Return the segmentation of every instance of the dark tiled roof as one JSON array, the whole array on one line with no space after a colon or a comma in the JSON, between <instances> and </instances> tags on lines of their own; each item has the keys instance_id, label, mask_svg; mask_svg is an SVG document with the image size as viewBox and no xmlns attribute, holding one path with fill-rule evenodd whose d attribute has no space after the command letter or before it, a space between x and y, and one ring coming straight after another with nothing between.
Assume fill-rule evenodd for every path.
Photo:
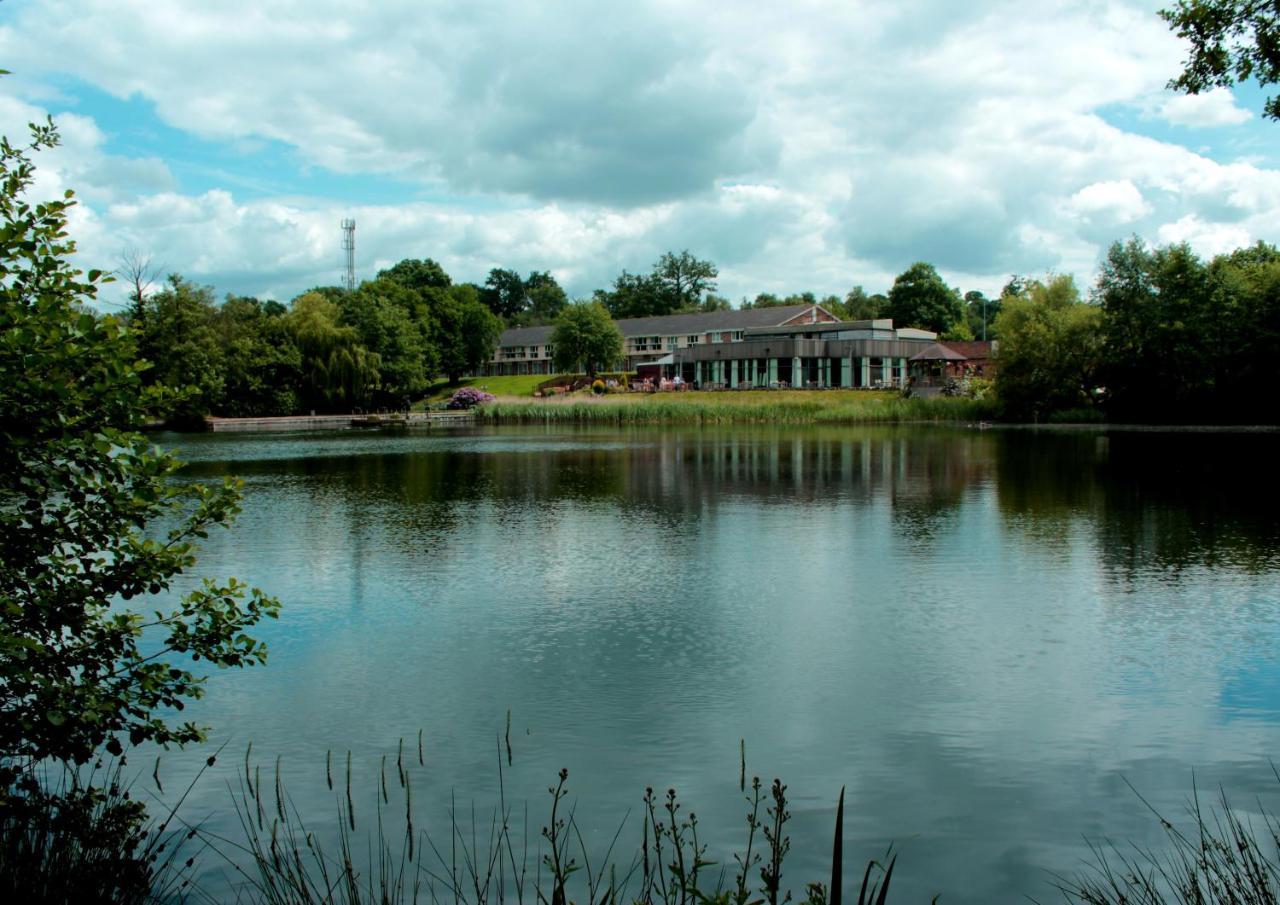
<instances>
[{"instance_id":1,"label":"dark tiled roof","mask_svg":"<svg viewBox=\"0 0 1280 905\"><path fill-rule=\"evenodd\" d=\"M543 326L521 327L504 330L500 336L499 346L516 346L543 345L548 343L554 326Z\"/></svg>"},{"instance_id":2,"label":"dark tiled roof","mask_svg":"<svg viewBox=\"0 0 1280 905\"><path fill-rule=\"evenodd\" d=\"M966 356L940 343L933 343L919 353L911 357L910 361L935 361L939 360L950 361L958 361L965 360Z\"/></svg>"},{"instance_id":3,"label":"dark tiled roof","mask_svg":"<svg viewBox=\"0 0 1280 905\"><path fill-rule=\"evenodd\" d=\"M810 309L811 305L804 304L766 308L736 309L704 313L682 314L655 317L622 319L615 322L624 337L650 336L691 335L707 332L778 326ZM499 346L540 345L549 341L552 326L507 329L502 333L499 342Z\"/></svg>"},{"instance_id":4,"label":"dark tiled roof","mask_svg":"<svg viewBox=\"0 0 1280 905\"><path fill-rule=\"evenodd\" d=\"M988 359L992 357L992 341L946 341L944 345L970 360L979 359Z\"/></svg>"}]
</instances>

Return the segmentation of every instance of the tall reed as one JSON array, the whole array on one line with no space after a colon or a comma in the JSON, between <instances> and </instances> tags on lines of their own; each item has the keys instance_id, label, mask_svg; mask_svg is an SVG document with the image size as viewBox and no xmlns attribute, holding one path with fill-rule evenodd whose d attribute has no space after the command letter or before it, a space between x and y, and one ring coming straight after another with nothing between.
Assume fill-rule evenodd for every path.
<instances>
[{"instance_id":1,"label":"tall reed","mask_svg":"<svg viewBox=\"0 0 1280 905\"><path fill-rule=\"evenodd\" d=\"M937 397L925 399L859 395L851 392L837 395L836 401L798 392L794 397L773 393L746 400L717 394L646 397L639 399L606 396L599 400L527 402L498 402L477 408L477 418L486 423L567 423L617 425L648 424L672 424L685 425L746 423L791 425L932 422L973 422L993 418L993 409L987 402L962 398Z\"/></svg>"},{"instance_id":2,"label":"tall reed","mask_svg":"<svg viewBox=\"0 0 1280 905\"><path fill-rule=\"evenodd\" d=\"M793 900L782 873L792 843L786 829L790 816L785 785L776 779L765 793L757 776L746 789L744 756L742 786L749 808L744 849L731 855L736 871L714 870L694 812L687 812L674 789L659 797L649 788L642 798L640 846L627 858L618 847L630 818L623 817L603 853L593 851L578 824L565 769L549 789L549 818L531 837L528 805L518 814L507 798L505 767L510 765L509 734L497 740L498 801L484 817L451 801L442 834L428 832L414 810L413 783L418 770L398 753L394 784L389 779L385 758L379 758L369 817L356 818L351 759L335 791L336 822L327 845L318 830L310 829L287 793L278 760L270 787L263 783L259 766L246 763L233 796L241 832L236 839L203 834L212 849L221 855L245 885L240 898L272 905L450 902L484 905L492 903L689 905L776 905ZM830 885L809 882L802 903L837 905L843 901L843 789L837 806ZM863 872L857 905L885 905L894 864L872 860ZM333 781L326 757L326 783L333 789Z\"/></svg>"}]
</instances>

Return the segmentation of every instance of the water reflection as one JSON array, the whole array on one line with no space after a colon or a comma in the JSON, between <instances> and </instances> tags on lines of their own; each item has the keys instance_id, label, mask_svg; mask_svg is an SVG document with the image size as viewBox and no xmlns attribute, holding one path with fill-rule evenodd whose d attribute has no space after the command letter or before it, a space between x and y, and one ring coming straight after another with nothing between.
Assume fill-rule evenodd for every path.
<instances>
[{"instance_id":1,"label":"water reflection","mask_svg":"<svg viewBox=\"0 0 1280 905\"><path fill-rule=\"evenodd\" d=\"M849 837L864 855L878 854L891 837L910 847L900 875L907 899L942 890L948 902L1022 901L1046 868L1071 869L1085 833L1144 836L1150 824L1117 791L1126 775L1154 800L1177 809L1194 766L1205 780L1265 790L1265 757L1280 739L1276 700L1264 690L1280 669L1279 522L1256 487L1280 448L1277 435L1194 435L917 429L555 430L538 428L408 436L181 437L191 480L236 473L249 485L245 511L236 531L211 538L201 562L210 574L236 574L283 597L287 611L267 632L273 661L266 670L219 678L199 717L271 753L306 762L329 747L374 759L425 725L438 780L424 798L491 788L493 731L511 708L520 740L513 784L534 796L561 765L604 825L636 804L645 785L679 787L693 802L712 840L733 840L741 817L736 787L738 739L748 738L752 770L785 777L797 798L795 880L821 874L835 789L851 787Z\"/></svg>"}]
</instances>

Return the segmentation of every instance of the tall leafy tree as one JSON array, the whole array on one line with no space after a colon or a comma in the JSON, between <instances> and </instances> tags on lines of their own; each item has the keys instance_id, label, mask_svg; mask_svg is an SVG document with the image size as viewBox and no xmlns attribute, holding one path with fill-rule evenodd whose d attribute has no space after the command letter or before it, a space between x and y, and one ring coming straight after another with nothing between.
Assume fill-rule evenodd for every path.
<instances>
[{"instance_id":1,"label":"tall leafy tree","mask_svg":"<svg viewBox=\"0 0 1280 905\"><path fill-rule=\"evenodd\" d=\"M419 291L431 288L444 289L452 285L452 280L442 267L431 258L421 260L404 259L391 267L379 272L376 277L389 279L407 287Z\"/></svg>"},{"instance_id":2,"label":"tall leafy tree","mask_svg":"<svg viewBox=\"0 0 1280 905\"><path fill-rule=\"evenodd\" d=\"M419 294L390 279L380 278L363 283L355 292L345 295L340 304L340 322L356 329L360 344L378 359L378 381L373 400L378 404L396 406L424 394L437 367L437 351L430 338L430 322L423 311L418 310Z\"/></svg>"},{"instance_id":3,"label":"tall leafy tree","mask_svg":"<svg viewBox=\"0 0 1280 905\"><path fill-rule=\"evenodd\" d=\"M525 282L516 271L497 268L490 270L484 286L480 294L481 299L494 314L509 322L525 312L528 305L528 290Z\"/></svg>"},{"instance_id":4,"label":"tall leafy tree","mask_svg":"<svg viewBox=\"0 0 1280 905\"><path fill-rule=\"evenodd\" d=\"M482 364L490 359L502 328L501 322L480 300L473 287L464 285L433 293L430 303L434 343L439 357L439 367L451 383L457 383L465 374L476 372Z\"/></svg>"},{"instance_id":5,"label":"tall leafy tree","mask_svg":"<svg viewBox=\"0 0 1280 905\"><path fill-rule=\"evenodd\" d=\"M1225 87L1251 79L1264 87L1280 83L1280 4L1272 0L1178 0L1177 4L1159 12L1178 36L1190 42L1190 52L1182 73L1168 83L1167 87L1195 95L1212 87ZM1266 98L1264 116L1280 120L1280 94Z\"/></svg>"},{"instance_id":6,"label":"tall leafy tree","mask_svg":"<svg viewBox=\"0 0 1280 905\"><path fill-rule=\"evenodd\" d=\"M549 272L532 271L525 281L525 290L528 301L529 323L545 324L553 322L568 304L568 298L564 290Z\"/></svg>"},{"instance_id":7,"label":"tall leafy tree","mask_svg":"<svg viewBox=\"0 0 1280 905\"><path fill-rule=\"evenodd\" d=\"M1112 415L1127 420L1196 421L1253 420L1273 406L1266 388L1280 350L1280 253L1264 243L1205 263L1184 244L1152 249L1137 238L1111 246L1100 272L1094 295L1105 313L1106 360L1105 371Z\"/></svg>"},{"instance_id":8,"label":"tall leafy tree","mask_svg":"<svg viewBox=\"0 0 1280 905\"><path fill-rule=\"evenodd\" d=\"M671 298L664 294L662 285L650 275L632 274L623 269L609 290L595 290L594 300L602 305L612 317L620 319L657 316L671 313L674 309Z\"/></svg>"},{"instance_id":9,"label":"tall leafy tree","mask_svg":"<svg viewBox=\"0 0 1280 905\"><path fill-rule=\"evenodd\" d=\"M665 298L670 311L694 309L700 306L703 294L716 291L718 270L712 262L698 259L686 249L678 254L667 252L655 264L651 276L657 287L660 296Z\"/></svg>"},{"instance_id":10,"label":"tall leafy tree","mask_svg":"<svg viewBox=\"0 0 1280 905\"><path fill-rule=\"evenodd\" d=\"M72 198L36 204L25 197L34 177L32 151L58 143L52 123L33 127L33 141L25 148L0 140L0 476L0 702L0 812L40 794L36 765L48 759L84 764L104 747L118 753L126 742L187 743L203 738L202 728L175 715L188 701L201 696L204 680L191 661L223 668L263 662L266 649L246 633L262 618L275 615L278 603L234 580L206 583L169 607L158 597L195 562L193 542L234 519L239 503L239 483L231 479L217 486L173 479L180 463L139 432L148 412L164 404L170 393L144 381L131 336L117 319L97 316L90 307L103 276L94 270L84 274L69 263L76 248L65 232Z\"/></svg>"},{"instance_id":11,"label":"tall leafy tree","mask_svg":"<svg viewBox=\"0 0 1280 905\"><path fill-rule=\"evenodd\" d=\"M881 317L882 305L885 297L881 295L868 295L861 285L855 285L846 295L842 314L845 319L852 320L867 320Z\"/></svg>"},{"instance_id":12,"label":"tall leafy tree","mask_svg":"<svg viewBox=\"0 0 1280 905\"><path fill-rule=\"evenodd\" d=\"M571 304L561 314L550 338L555 368L562 372L585 372L592 380L599 371L612 367L622 357L623 337L604 306L594 301Z\"/></svg>"},{"instance_id":13,"label":"tall leafy tree","mask_svg":"<svg viewBox=\"0 0 1280 905\"><path fill-rule=\"evenodd\" d=\"M993 325L1000 310L1000 299L989 299L980 290L972 290L964 294L964 304L967 324L972 337L981 340L992 340L998 338Z\"/></svg>"},{"instance_id":14,"label":"tall leafy tree","mask_svg":"<svg viewBox=\"0 0 1280 905\"><path fill-rule=\"evenodd\" d=\"M896 326L922 328L945 334L964 319L964 311L958 292L946 284L933 266L924 262L915 262L896 278L888 296L887 316L892 318Z\"/></svg>"},{"instance_id":15,"label":"tall leafy tree","mask_svg":"<svg viewBox=\"0 0 1280 905\"><path fill-rule=\"evenodd\" d=\"M192 389L174 413L181 416L198 416L222 409L226 393L224 367L225 350L215 327L217 312L212 288L194 284L175 274L169 276L166 287L148 296L142 306L143 315L137 332L139 356L152 365L144 374L148 383Z\"/></svg>"},{"instance_id":16,"label":"tall leafy tree","mask_svg":"<svg viewBox=\"0 0 1280 905\"><path fill-rule=\"evenodd\" d=\"M302 374L302 408L329 411L347 411L370 404L380 384L379 358L360 343L357 328L341 323L341 310L338 304L315 292L308 292L294 300L284 322L300 354Z\"/></svg>"},{"instance_id":17,"label":"tall leafy tree","mask_svg":"<svg viewBox=\"0 0 1280 905\"><path fill-rule=\"evenodd\" d=\"M214 321L214 330L222 352L224 402L216 414L236 417L293 414L300 406L301 356L285 326L283 315L287 309L278 302L261 302L255 298L229 296L218 309Z\"/></svg>"},{"instance_id":18,"label":"tall leafy tree","mask_svg":"<svg viewBox=\"0 0 1280 905\"><path fill-rule=\"evenodd\" d=\"M1041 420L1058 411L1093 407L1097 401L1102 355L1102 311L1098 306L1082 303L1072 277L1061 275L1050 278L1047 282L1030 281L1023 296L1009 296L995 322L1001 341L996 381L999 400L1006 416L1017 420Z\"/></svg>"}]
</instances>

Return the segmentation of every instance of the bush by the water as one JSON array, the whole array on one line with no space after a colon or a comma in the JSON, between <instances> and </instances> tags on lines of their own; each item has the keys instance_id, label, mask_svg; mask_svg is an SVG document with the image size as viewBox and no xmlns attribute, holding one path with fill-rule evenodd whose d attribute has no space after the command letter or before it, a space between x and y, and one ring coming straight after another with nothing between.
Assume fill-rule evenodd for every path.
<instances>
[{"instance_id":1,"label":"bush by the water","mask_svg":"<svg viewBox=\"0 0 1280 905\"><path fill-rule=\"evenodd\" d=\"M468 409L492 401L497 397L493 395L473 387L464 387L453 394L446 406L450 409Z\"/></svg>"}]
</instances>

